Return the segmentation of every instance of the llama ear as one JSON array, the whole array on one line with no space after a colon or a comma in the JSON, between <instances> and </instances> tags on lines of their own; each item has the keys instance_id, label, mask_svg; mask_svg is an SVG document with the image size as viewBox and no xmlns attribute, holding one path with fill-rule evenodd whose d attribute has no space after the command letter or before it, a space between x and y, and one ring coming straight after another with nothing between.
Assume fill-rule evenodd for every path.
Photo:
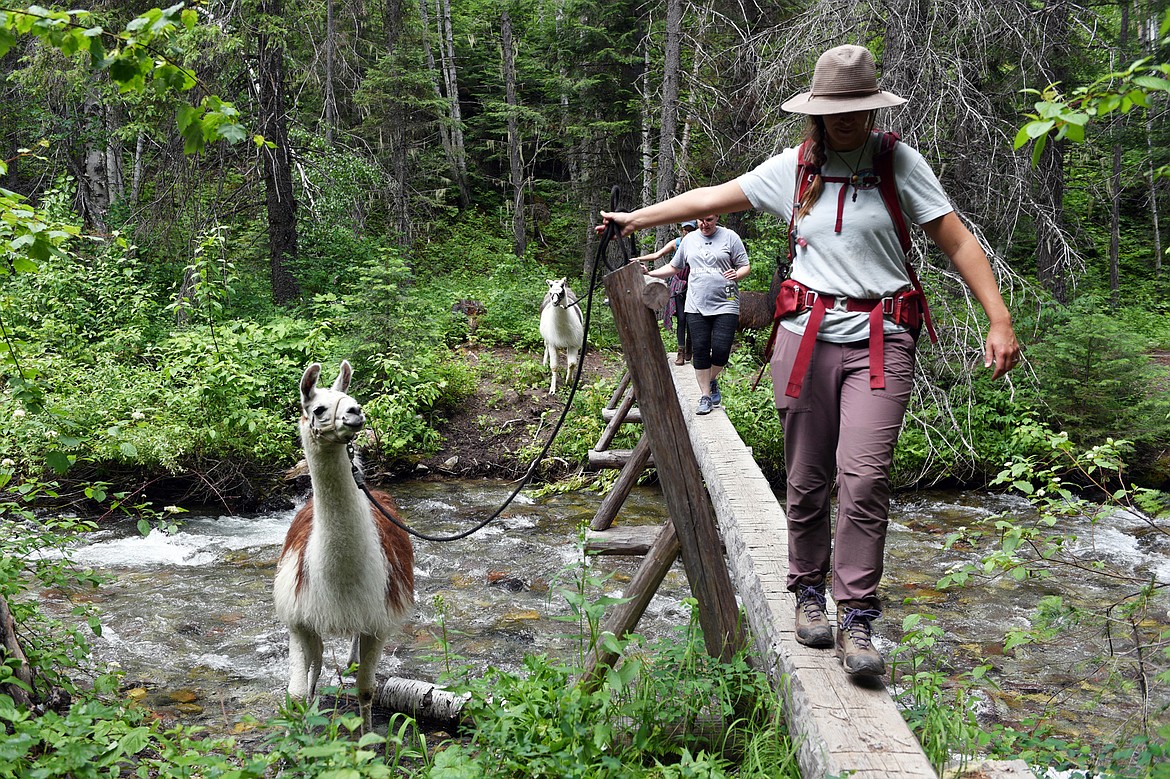
<instances>
[{"instance_id":1,"label":"llama ear","mask_svg":"<svg viewBox=\"0 0 1170 779\"><path fill-rule=\"evenodd\" d=\"M554 285L554 280L548 279L546 279L546 283L550 288Z\"/></svg>"},{"instance_id":2,"label":"llama ear","mask_svg":"<svg viewBox=\"0 0 1170 779\"><path fill-rule=\"evenodd\" d=\"M347 360L342 360L338 375L332 386L332 390L344 393L347 391L352 377L352 368Z\"/></svg>"},{"instance_id":3,"label":"llama ear","mask_svg":"<svg viewBox=\"0 0 1170 779\"><path fill-rule=\"evenodd\" d=\"M302 405L306 404L313 393L321 370L321 365L318 363L312 363L305 371L300 382L300 389Z\"/></svg>"}]
</instances>

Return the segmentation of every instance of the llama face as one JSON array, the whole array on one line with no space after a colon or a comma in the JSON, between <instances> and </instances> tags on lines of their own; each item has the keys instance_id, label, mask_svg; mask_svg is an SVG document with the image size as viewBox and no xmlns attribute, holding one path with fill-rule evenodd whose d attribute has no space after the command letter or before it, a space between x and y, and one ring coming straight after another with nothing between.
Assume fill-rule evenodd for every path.
<instances>
[{"instance_id":1,"label":"llama face","mask_svg":"<svg viewBox=\"0 0 1170 779\"><path fill-rule=\"evenodd\" d=\"M308 428L314 439L348 444L362 430L365 420L361 405L346 393L352 374L352 369L347 361L342 361L339 375L330 389L316 386L321 368L320 364L314 363L307 368L301 379L300 388L302 410L301 425Z\"/></svg>"},{"instance_id":2,"label":"llama face","mask_svg":"<svg viewBox=\"0 0 1170 779\"><path fill-rule=\"evenodd\" d=\"M567 292L567 278L563 277L556 280L545 280L549 287L546 299L553 305L563 308L567 308L570 302Z\"/></svg>"}]
</instances>

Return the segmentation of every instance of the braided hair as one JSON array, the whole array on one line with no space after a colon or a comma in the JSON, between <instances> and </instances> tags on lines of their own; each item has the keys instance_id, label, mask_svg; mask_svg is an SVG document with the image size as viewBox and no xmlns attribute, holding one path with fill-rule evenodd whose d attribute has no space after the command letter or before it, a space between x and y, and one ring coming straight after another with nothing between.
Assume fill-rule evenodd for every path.
<instances>
[{"instance_id":1,"label":"braided hair","mask_svg":"<svg viewBox=\"0 0 1170 779\"><path fill-rule=\"evenodd\" d=\"M813 171L813 179L805 192L796 214L797 221L807 216L823 192L824 186L822 170L827 161L828 149L824 117L817 115L809 115L806 127L806 143L804 157L806 163ZM869 111L867 140L874 127L875 111Z\"/></svg>"},{"instance_id":2,"label":"braided hair","mask_svg":"<svg viewBox=\"0 0 1170 779\"><path fill-rule=\"evenodd\" d=\"M823 167L827 161L827 154L825 140L825 125L822 116L809 115L806 125L806 144L804 152L806 163L815 171L813 180L805 191L803 199L798 205L796 220L804 219L818 200L824 189L824 184L821 172Z\"/></svg>"}]
</instances>

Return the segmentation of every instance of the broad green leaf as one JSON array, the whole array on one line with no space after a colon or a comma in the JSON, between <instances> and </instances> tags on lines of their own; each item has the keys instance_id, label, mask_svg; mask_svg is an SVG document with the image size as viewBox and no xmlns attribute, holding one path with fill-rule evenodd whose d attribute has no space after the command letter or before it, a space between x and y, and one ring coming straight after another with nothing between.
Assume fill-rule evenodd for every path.
<instances>
[{"instance_id":1,"label":"broad green leaf","mask_svg":"<svg viewBox=\"0 0 1170 779\"><path fill-rule=\"evenodd\" d=\"M1040 121L1030 122L1024 127L1029 137L1035 139L1047 134L1055 125L1055 121L1050 119Z\"/></svg>"},{"instance_id":2,"label":"broad green leaf","mask_svg":"<svg viewBox=\"0 0 1170 779\"><path fill-rule=\"evenodd\" d=\"M40 267L31 259L22 255L18 255L12 259L14 269L18 273L37 273Z\"/></svg>"},{"instance_id":3,"label":"broad green leaf","mask_svg":"<svg viewBox=\"0 0 1170 779\"><path fill-rule=\"evenodd\" d=\"M184 104L179 106L176 113L176 124L181 133L186 133L193 123L198 122L198 111L195 107L188 104Z\"/></svg>"},{"instance_id":4,"label":"broad green leaf","mask_svg":"<svg viewBox=\"0 0 1170 779\"><path fill-rule=\"evenodd\" d=\"M232 144L243 140L247 137L245 128L239 124L232 123L221 126L218 130L218 136Z\"/></svg>"},{"instance_id":5,"label":"broad green leaf","mask_svg":"<svg viewBox=\"0 0 1170 779\"><path fill-rule=\"evenodd\" d=\"M137 727L124 735L119 741L120 748L127 754L133 755L137 754L149 744L150 740L150 733L148 729L144 727Z\"/></svg>"},{"instance_id":6,"label":"broad green leaf","mask_svg":"<svg viewBox=\"0 0 1170 779\"><path fill-rule=\"evenodd\" d=\"M1141 75L1133 77L1133 83L1138 86L1148 90L1159 91L1170 91L1170 80L1152 75Z\"/></svg>"},{"instance_id":7,"label":"broad green leaf","mask_svg":"<svg viewBox=\"0 0 1170 779\"><path fill-rule=\"evenodd\" d=\"M5 25L0 25L0 57L2 57L16 44L16 37Z\"/></svg>"},{"instance_id":8,"label":"broad green leaf","mask_svg":"<svg viewBox=\"0 0 1170 779\"><path fill-rule=\"evenodd\" d=\"M71 461L67 453L60 451L51 451L46 454L45 458L46 462L56 473L61 474L67 473L71 465Z\"/></svg>"},{"instance_id":9,"label":"broad green leaf","mask_svg":"<svg viewBox=\"0 0 1170 779\"><path fill-rule=\"evenodd\" d=\"M1037 166L1047 142L1047 135L1042 135L1035 139L1032 155L1032 163L1033 167Z\"/></svg>"}]
</instances>

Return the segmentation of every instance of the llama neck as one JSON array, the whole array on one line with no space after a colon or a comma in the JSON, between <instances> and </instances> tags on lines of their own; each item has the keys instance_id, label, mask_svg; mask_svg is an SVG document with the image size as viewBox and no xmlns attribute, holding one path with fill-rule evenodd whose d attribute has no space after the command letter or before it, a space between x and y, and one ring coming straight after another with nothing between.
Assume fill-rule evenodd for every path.
<instances>
[{"instance_id":1,"label":"llama neck","mask_svg":"<svg viewBox=\"0 0 1170 779\"><path fill-rule=\"evenodd\" d=\"M350 536L356 527L369 527L369 511L365 498L353 478L351 462L344 445L318 442L303 430L302 439L314 494L315 532L325 537L336 531Z\"/></svg>"}]
</instances>

